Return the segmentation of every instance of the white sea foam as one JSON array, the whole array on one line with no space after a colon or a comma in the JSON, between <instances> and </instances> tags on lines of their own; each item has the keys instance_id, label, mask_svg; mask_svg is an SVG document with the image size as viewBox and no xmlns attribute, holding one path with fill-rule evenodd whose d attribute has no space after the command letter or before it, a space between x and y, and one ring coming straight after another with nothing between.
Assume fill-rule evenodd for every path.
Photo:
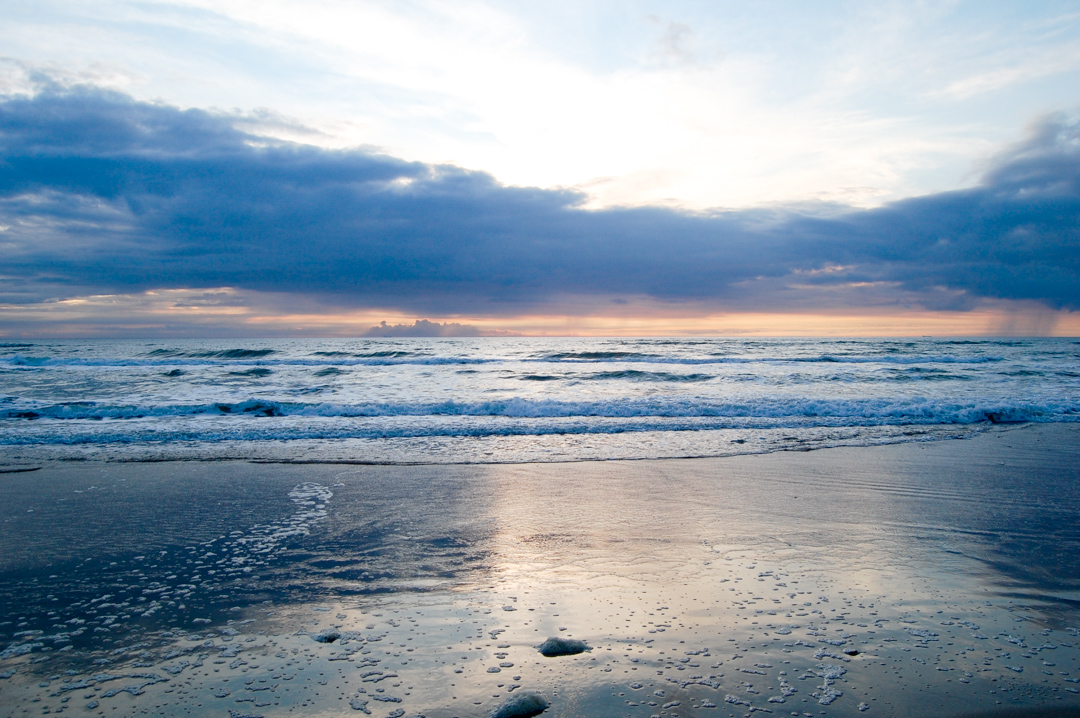
<instances>
[{"instance_id":1,"label":"white sea foam","mask_svg":"<svg viewBox=\"0 0 1080 718\"><path fill-rule=\"evenodd\" d=\"M507 359L453 356L437 357L325 357L313 358L297 357L284 359L272 358L218 358L180 357L159 359L107 357L103 358L53 357L16 354L12 356L0 357L0 364L12 367L233 367L245 366L264 367L382 366L415 365L424 366L508 363ZM907 365L938 364L979 364L1002 361L1002 357L994 356L968 357L943 355L931 356L839 356L823 355L811 357L684 357L655 355L640 355L603 358L566 356L516 359L515 361L539 364L610 364L631 363L666 364L694 366L716 364L805 364L809 363Z\"/></svg>"},{"instance_id":2,"label":"white sea foam","mask_svg":"<svg viewBox=\"0 0 1080 718\"><path fill-rule=\"evenodd\" d=\"M908 340L738 340L419 339L413 340L292 340L252 342L54 342L0 346L0 445L29 447L214 446L228 442L411 441L412 461L435 456L450 438L566 437L561 446L545 440L545 450L563 458L636 457L603 447L625 433L667 435L672 449L642 451L639 456L710 455L823 445L823 430L834 430L825 441L862 443L883 438L873 427L973 427L992 423L1080 421L1080 345L1068 340L970 341ZM690 439L688 435L716 431L750 432L731 436L718 451L715 438ZM763 442L755 430L789 432ZM589 449L574 437L594 437ZM908 435L897 429L890 441Z\"/></svg>"},{"instance_id":3,"label":"white sea foam","mask_svg":"<svg viewBox=\"0 0 1080 718\"><path fill-rule=\"evenodd\" d=\"M828 423L832 419L842 419L846 424L895 423L940 423L963 424L979 422L1080 421L1080 399L1047 397L1041 401L1014 401L1007 398L984 398L969 403L920 397L862 398L803 398L764 396L724 402L702 397L679 397L614 401L564 401L511 397L500 400L473 402L362 403L352 404L290 402L254 399L196 404L157 404L115 405L88 401L54 404L11 398L0 411L0 419L136 419L201 415L243 417L455 417L562 418L583 417L628 418L662 418L795 419L794 425L804 425L808 419Z\"/></svg>"}]
</instances>

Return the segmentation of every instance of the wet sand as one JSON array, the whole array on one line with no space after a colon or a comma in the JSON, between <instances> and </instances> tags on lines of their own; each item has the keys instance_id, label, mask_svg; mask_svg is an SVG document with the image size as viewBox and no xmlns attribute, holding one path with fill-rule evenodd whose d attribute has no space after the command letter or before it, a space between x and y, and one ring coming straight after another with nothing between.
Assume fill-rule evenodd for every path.
<instances>
[{"instance_id":1,"label":"wet sand","mask_svg":"<svg viewBox=\"0 0 1080 718\"><path fill-rule=\"evenodd\" d=\"M545 695L550 716L741 716L764 710L776 715L959 716L1080 715L1080 425L997 428L973 439L694 460L467 466L372 466L230 462L65 463L6 467L35 470L0 474L0 715L261 715L480 716L522 691ZM591 649L575 655L545 658L534 648L550 636L583 640Z\"/></svg>"}]
</instances>

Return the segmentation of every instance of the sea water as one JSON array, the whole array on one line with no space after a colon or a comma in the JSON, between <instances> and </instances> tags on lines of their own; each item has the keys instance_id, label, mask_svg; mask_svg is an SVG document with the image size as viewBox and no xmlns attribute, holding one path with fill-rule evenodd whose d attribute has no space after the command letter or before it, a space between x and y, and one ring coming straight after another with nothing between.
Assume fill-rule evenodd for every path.
<instances>
[{"instance_id":1,"label":"sea water","mask_svg":"<svg viewBox=\"0 0 1080 718\"><path fill-rule=\"evenodd\" d=\"M420 462L490 463L711 456L960 436L1001 422L1064 422L1080 420L1080 342L1072 339L661 339L478 338L455 339L63 341L0 343L0 444L9 455L36 458L263 458L397 463Z\"/></svg>"}]
</instances>

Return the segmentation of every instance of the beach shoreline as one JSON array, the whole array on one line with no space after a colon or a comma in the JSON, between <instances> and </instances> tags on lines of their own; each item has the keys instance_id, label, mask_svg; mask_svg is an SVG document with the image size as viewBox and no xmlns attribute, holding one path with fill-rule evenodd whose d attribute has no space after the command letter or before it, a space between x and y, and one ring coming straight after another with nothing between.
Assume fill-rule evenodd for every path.
<instances>
[{"instance_id":1,"label":"beach shoreline","mask_svg":"<svg viewBox=\"0 0 1080 718\"><path fill-rule=\"evenodd\" d=\"M727 716L758 710L835 715L1068 715L1080 705L1080 647L1077 468L1080 464L1080 425L1030 425L990 430L969 439L694 459L565 463L380 466L235 462L54 462L33 472L0 474L0 505L5 506L0 591L7 615L0 671L16 670L0 684L0 702L12 716L44 705L90 715L147 711L167 715L342 715L354 699L382 718L397 710L438 718L486 714L516 685L543 693L552 703L546 715ZM578 656L544 660L533 648L549 635L582 639L594 649ZM152 674L163 680L120 678L70 692L56 689L100 674L104 665L115 675ZM324 630L340 631L345 640L322 644L311 637ZM367 685L358 675L387 676L390 663L395 677ZM140 689L102 696L135 679ZM399 701L378 702L375 686Z\"/></svg>"}]
</instances>

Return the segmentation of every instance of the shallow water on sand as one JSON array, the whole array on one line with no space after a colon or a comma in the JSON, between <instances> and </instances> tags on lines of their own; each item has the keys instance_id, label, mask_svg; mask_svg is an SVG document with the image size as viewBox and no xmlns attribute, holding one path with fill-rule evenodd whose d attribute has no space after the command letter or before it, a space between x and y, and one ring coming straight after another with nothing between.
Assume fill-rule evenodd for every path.
<instances>
[{"instance_id":1,"label":"shallow water on sand","mask_svg":"<svg viewBox=\"0 0 1080 718\"><path fill-rule=\"evenodd\" d=\"M517 692L536 691L552 703L545 715L730 716L769 711L776 715L966 715L1023 707L1080 707L1080 619L1077 615L1080 439L1076 427L1059 425L988 432L969 440L699 460L503 466L307 466L226 462L49 464L36 471L0 474L0 639L0 714L280 716L284 715L483 716ZM584 640L591 650L575 655L544 658L535 647L551 636Z\"/></svg>"}]
</instances>

